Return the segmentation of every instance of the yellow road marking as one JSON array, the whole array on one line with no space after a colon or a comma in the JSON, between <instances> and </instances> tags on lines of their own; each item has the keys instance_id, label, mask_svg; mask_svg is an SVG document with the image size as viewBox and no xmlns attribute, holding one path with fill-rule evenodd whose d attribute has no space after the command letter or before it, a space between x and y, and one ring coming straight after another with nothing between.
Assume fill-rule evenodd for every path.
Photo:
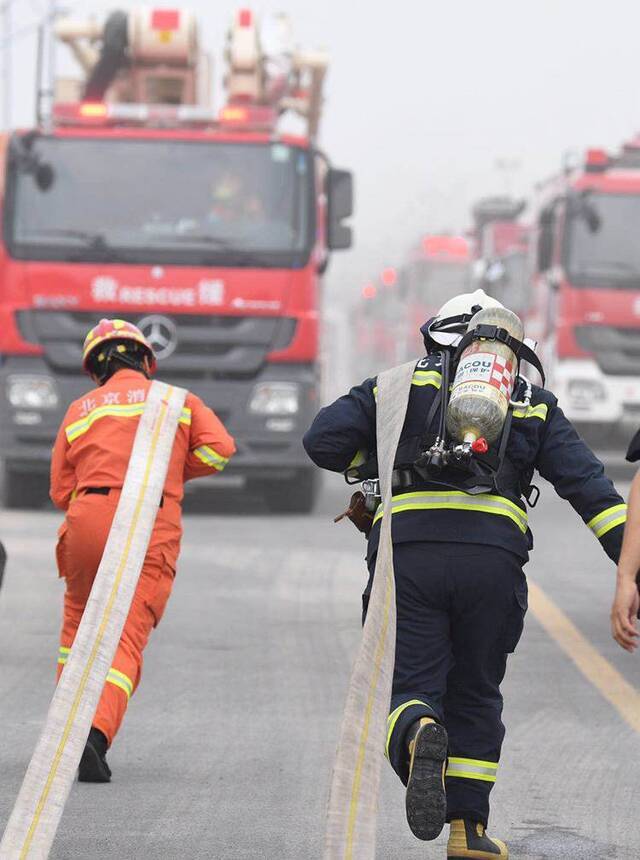
<instances>
[{"instance_id":1,"label":"yellow road marking","mask_svg":"<svg viewBox=\"0 0 640 860\"><path fill-rule=\"evenodd\" d=\"M640 692L634 687L595 649L566 615L539 587L529 580L529 606L536 619L550 636L573 662L584 676L618 712L631 728L640 734Z\"/></svg>"},{"instance_id":2,"label":"yellow road marking","mask_svg":"<svg viewBox=\"0 0 640 860\"><path fill-rule=\"evenodd\" d=\"M152 465L160 433L167 411L167 400L161 401L160 414L154 432L145 467L145 471L123 552L97 634L64 728L62 737L57 749L44 787L40 797L20 855L20 860L27 857L43 810L51 789L66 744L75 720L76 714L93 666L103 639L128 558L133 538L148 485ZM167 399L170 395L173 389L169 388Z\"/></svg>"}]
</instances>

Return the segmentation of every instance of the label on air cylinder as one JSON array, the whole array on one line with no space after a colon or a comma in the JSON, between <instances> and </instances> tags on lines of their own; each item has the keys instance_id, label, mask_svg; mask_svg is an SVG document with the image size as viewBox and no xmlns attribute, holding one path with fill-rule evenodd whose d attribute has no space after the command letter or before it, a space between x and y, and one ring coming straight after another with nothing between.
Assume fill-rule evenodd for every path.
<instances>
[{"instance_id":1,"label":"label on air cylinder","mask_svg":"<svg viewBox=\"0 0 640 860\"><path fill-rule=\"evenodd\" d=\"M497 401L504 399L508 401L511 395L514 383L513 362L499 355L492 353L478 351L474 352L469 351L461 359L456 373L451 398L451 402L463 395L476 395L488 397Z\"/></svg>"}]
</instances>

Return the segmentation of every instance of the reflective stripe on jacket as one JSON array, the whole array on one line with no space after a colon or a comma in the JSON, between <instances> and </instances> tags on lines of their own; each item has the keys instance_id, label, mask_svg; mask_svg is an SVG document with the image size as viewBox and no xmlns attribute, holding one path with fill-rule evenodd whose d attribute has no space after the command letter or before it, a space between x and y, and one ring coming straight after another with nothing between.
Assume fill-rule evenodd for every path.
<instances>
[{"instance_id":1,"label":"reflective stripe on jacket","mask_svg":"<svg viewBox=\"0 0 640 860\"><path fill-rule=\"evenodd\" d=\"M611 560L618 561L626 513L624 501L605 474L602 464L579 436L560 408L552 392L533 385L530 404L514 409L506 453L508 460L525 479L534 470L551 483L561 497L567 500L598 539ZM474 496L430 482L416 487L414 492L394 495L392 529L394 541L446 541L476 543L500 546L526 559L532 544L524 500L510 493ZM366 458L376 450L376 379L369 379L319 412L304 438L305 449L313 461L322 468L342 472ZM417 363L400 445L436 429L424 427L434 397L438 396L441 381L438 355L429 355ZM378 512L369 540L369 557L376 552L381 512Z\"/></svg>"}]
</instances>

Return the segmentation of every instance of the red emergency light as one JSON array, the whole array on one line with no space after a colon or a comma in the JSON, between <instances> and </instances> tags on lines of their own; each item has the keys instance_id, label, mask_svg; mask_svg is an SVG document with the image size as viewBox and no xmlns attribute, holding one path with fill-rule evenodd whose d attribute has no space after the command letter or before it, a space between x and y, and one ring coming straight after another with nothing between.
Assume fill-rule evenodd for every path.
<instances>
[{"instance_id":1,"label":"red emergency light","mask_svg":"<svg viewBox=\"0 0 640 860\"><path fill-rule=\"evenodd\" d=\"M253 22L253 17L252 12L249 8L244 8L239 10L238 17L238 23L240 27L245 28L251 27Z\"/></svg>"},{"instance_id":2,"label":"red emergency light","mask_svg":"<svg viewBox=\"0 0 640 860\"><path fill-rule=\"evenodd\" d=\"M592 148L587 150L585 162L585 170L588 172L601 172L606 170L609 165L610 161L608 153L604 149Z\"/></svg>"},{"instance_id":3,"label":"red emergency light","mask_svg":"<svg viewBox=\"0 0 640 860\"><path fill-rule=\"evenodd\" d=\"M168 31L174 31L179 29L180 15L180 11L175 9L154 9L151 14L151 27L153 30Z\"/></svg>"},{"instance_id":4,"label":"red emergency light","mask_svg":"<svg viewBox=\"0 0 640 860\"><path fill-rule=\"evenodd\" d=\"M386 287L392 287L396 285L397 281L397 272L395 268L391 267L387 267L382 271L381 278L382 284Z\"/></svg>"},{"instance_id":5,"label":"red emergency light","mask_svg":"<svg viewBox=\"0 0 640 860\"><path fill-rule=\"evenodd\" d=\"M220 111L218 119L221 125L225 126L240 127L263 130L269 130L273 128L277 121L277 115L272 107L259 105L229 104Z\"/></svg>"},{"instance_id":6,"label":"red emergency light","mask_svg":"<svg viewBox=\"0 0 640 860\"><path fill-rule=\"evenodd\" d=\"M103 103L84 102L80 104L78 112L81 117L93 119L103 119L107 117L108 113L107 105Z\"/></svg>"},{"instance_id":7,"label":"red emergency light","mask_svg":"<svg viewBox=\"0 0 640 860\"><path fill-rule=\"evenodd\" d=\"M362 291L362 295L364 299L372 299L376 297L377 291L375 285L371 282L369 282L363 286Z\"/></svg>"}]
</instances>

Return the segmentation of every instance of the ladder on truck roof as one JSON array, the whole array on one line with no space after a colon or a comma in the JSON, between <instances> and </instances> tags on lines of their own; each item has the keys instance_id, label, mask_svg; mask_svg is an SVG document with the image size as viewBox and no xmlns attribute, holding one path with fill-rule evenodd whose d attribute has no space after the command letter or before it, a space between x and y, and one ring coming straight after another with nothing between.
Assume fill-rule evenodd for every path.
<instances>
[{"instance_id":1,"label":"ladder on truck roof","mask_svg":"<svg viewBox=\"0 0 640 860\"><path fill-rule=\"evenodd\" d=\"M85 81L58 80L56 87L56 102L90 101L129 104L207 105L210 100L210 86L202 84L210 69L208 57L200 52L197 23L192 12L138 7L126 12L116 11L109 14L104 23L63 19L56 24L56 36L69 47L85 75ZM323 104L323 87L328 65L328 55L322 51L305 51L294 47L290 18L283 14L269 18L261 30L253 12L247 8L237 11L228 32L225 54L226 72L224 79L227 107L246 107L250 117L252 108L272 114L274 119L289 111L305 120L307 136L314 141L318 136Z\"/></svg>"},{"instance_id":2,"label":"ladder on truck roof","mask_svg":"<svg viewBox=\"0 0 640 860\"><path fill-rule=\"evenodd\" d=\"M322 51L304 51L294 48L291 21L287 15L281 14L271 19L269 28L260 33L255 16L250 9L241 9L235 15L228 34L226 51L227 73L225 81L229 105L240 104L268 106L280 114L291 110L307 122L307 134L313 141L318 135L323 103L323 86L329 62L328 55ZM265 49L264 44L269 38L272 43L271 49Z\"/></svg>"}]
</instances>

